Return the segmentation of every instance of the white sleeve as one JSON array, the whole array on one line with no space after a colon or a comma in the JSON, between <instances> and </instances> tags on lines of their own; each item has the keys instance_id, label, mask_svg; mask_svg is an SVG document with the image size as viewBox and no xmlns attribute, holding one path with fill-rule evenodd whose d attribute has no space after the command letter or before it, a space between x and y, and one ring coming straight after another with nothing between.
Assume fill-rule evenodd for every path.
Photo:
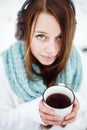
<instances>
[{"instance_id":1,"label":"white sleeve","mask_svg":"<svg viewBox=\"0 0 87 130\"><path fill-rule=\"evenodd\" d=\"M86 96L81 92L75 92L75 95L79 102L79 110L77 116L78 114L79 119L82 119L82 116L84 116L83 121L86 117L87 120L87 108L86 110L87 106L87 103L86 105L87 100Z\"/></svg>"},{"instance_id":2,"label":"white sleeve","mask_svg":"<svg viewBox=\"0 0 87 130\"><path fill-rule=\"evenodd\" d=\"M37 99L30 102L24 103L15 108L7 106L3 105L5 104L0 103L0 128L9 129L13 128L18 129L28 128L27 127L29 128L32 122L35 123L33 122L37 123L36 122L39 124L45 124L41 121L38 110L38 106L39 100L42 98L37 98Z\"/></svg>"},{"instance_id":3,"label":"white sleeve","mask_svg":"<svg viewBox=\"0 0 87 130\"><path fill-rule=\"evenodd\" d=\"M41 124L44 124L41 119L40 117L39 110L39 103L42 98L42 97L37 98L32 101L28 102L24 102L19 99L13 92L10 87L7 79L3 65L1 61L1 58L0 61L0 128L2 128L6 130L7 129L12 129L14 128L15 130L18 129L24 129L29 128L33 121L33 123Z\"/></svg>"}]
</instances>

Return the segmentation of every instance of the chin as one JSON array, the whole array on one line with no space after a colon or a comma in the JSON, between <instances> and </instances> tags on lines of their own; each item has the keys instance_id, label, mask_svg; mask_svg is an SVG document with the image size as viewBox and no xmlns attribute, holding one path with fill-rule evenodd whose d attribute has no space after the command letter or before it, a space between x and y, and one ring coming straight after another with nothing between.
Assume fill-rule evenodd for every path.
<instances>
[{"instance_id":1,"label":"chin","mask_svg":"<svg viewBox=\"0 0 87 130\"><path fill-rule=\"evenodd\" d=\"M43 65L48 66L52 64L54 62L49 63L39 62Z\"/></svg>"}]
</instances>

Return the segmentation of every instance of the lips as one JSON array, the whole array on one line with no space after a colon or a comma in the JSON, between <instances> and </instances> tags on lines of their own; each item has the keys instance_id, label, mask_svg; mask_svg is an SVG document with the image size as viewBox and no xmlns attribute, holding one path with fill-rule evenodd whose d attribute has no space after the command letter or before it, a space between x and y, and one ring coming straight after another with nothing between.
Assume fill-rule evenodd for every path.
<instances>
[{"instance_id":1,"label":"lips","mask_svg":"<svg viewBox=\"0 0 87 130\"><path fill-rule=\"evenodd\" d=\"M48 61L54 61L55 60L55 56L50 56L52 57L48 56L44 56L42 55L45 60Z\"/></svg>"}]
</instances>

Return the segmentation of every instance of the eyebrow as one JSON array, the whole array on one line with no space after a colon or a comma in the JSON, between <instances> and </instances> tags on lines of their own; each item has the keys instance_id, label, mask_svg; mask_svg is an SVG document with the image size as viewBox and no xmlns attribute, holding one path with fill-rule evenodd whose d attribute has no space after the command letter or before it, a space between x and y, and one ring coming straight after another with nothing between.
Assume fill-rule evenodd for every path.
<instances>
[{"instance_id":1,"label":"eyebrow","mask_svg":"<svg viewBox=\"0 0 87 130\"><path fill-rule=\"evenodd\" d=\"M33 33L41 33L48 34L48 33L41 31L36 31Z\"/></svg>"},{"instance_id":2,"label":"eyebrow","mask_svg":"<svg viewBox=\"0 0 87 130\"><path fill-rule=\"evenodd\" d=\"M33 33L37 33L48 34L48 33L41 31L36 31ZM57 37L61 35L62 35L61 32L57 35Z\"/></svg>"}]
</instances>

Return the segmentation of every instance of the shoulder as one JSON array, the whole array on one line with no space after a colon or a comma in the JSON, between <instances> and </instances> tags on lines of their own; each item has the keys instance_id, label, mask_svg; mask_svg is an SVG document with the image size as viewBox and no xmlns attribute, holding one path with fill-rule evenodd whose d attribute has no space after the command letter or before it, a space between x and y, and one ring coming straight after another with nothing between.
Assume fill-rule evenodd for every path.
<instances>
[{"instance_id":1,"label":"shoulder","mask_svg":"<svg viewBox=\"0 0 87 130\"><path fill-rule=\"evenodd\" d=\"M0 76L2 71L3 73L4 71L3 72L4 68L4 67L2 55L0 55Z\"/></svg>"},{"instance_id":2,"label":"shoulder","mask_svg":"<svg viewBox=\"0 0 87 130\"><path fill-rule=\"evenodd\" d=\"M14 43L10 45L10 47L2 52L3 54L3 52L15 49L15 51L17 51L24 47L24 42L22 41L15 41Z\"/></svg>"},{"instance_id":3,"label":"shoulder","mask_svg":"<svg viewBox=\"0 0 87 130\"><path fill-rule=\"evenodd\" d=\"M20 50L24 49L24 42L22 41L17 41L9 47L8 52L9 50L14 51L15 49L15 53L19 52Z\"/></svg>"},{"instance_id":4,"label":"shoulder","mask_svg":"<svg viewBox=\"0 0 87 130\"><path fill-rule=\"evenodd\" d=\"M14 60L16 61L17 60L21 58L21 59L24 59L24 56L25 56L25 51L24 51L24 42L23 41L17 41L11 45L7 50L5 50L1 54L3 58L3 62L4 62L4 64L8 63L8 62L11 63L12 61L14 61ZM10 64L9 64L10 65ZM5 65L6 66L6 65ZM10 67L10 66L9 67Z\"/></svg>"},{"instance_id":5,"label":"shoulder","mask_svg":"<svg viewBox=\"0 0 87 130\"><path fill-rule=\"evenodd\" d=\"M73 67L73 64L75 66L83 64L82 63L82 53L80 49L75 46L73 46L71 52L70 56L68 61L70 61Z\"/></svg>"},{"instance_id":6,"label":"shoulder","mask_svg":"<svg viewBox=\"0 0 87 130\"><path fill-rule=\"evenodd\" d=\"M0 106L2 102L3 106L5 103L5 107L7 105L8 106L9 105L13 105L14 107L14 103L16 106L15 102L16 104L18 102L19 104L21 100L15 95L10 86L9 83L6 73L4 64L2 55L0 55Z\"/></svg>"},{"instance_id":7,"label":"shoulder","mask_svg":"<svg viewBox=\"0 0 87 130\"><path fill-rule=\"evenodd\" d=\"M67 62L66 67L68 69L74 73L76 73L80 71L81 73L82 71L82 65L83 67L82 62L82 53L80 49L75 46L73 46L71 51L70 56Z\"/></svg>"},{"instance_id":8,"label":"shoulder","mask_svg":"<svg viewBox=\"0 0 87 130\"><path fill-rule=\"evenodd\" d=\"M7 87L10 84L8 83L7 77L5 72L5 67L3 62L3 57L0 55L0 98L1 98L1 95L2 95L2 97L5 95L7 89ZM3 94L3 95L2 94Z\"/></svg>"},{"instance_id":9,"label":"shoulder","mask_svg":"<svg viewBox=\"0 0 87 130\"><path fill-rule=\"evenodd\" d=\"M5 84L8 84L7 81L8 83L6 74L5 69L5 68L2 55L0 55L0 89L3 83L3 88Z\"/></svg>"},{"instance_id":10,"label":"shoulder","mask_svg":"<svg viewBox=\"0 0 87 130\"><path fill-rule=\"evenodd\" d=\"M73 57L81 58L81 50L75 46L73 46L71 52L70 56Z\"/></svg>"}]
</instances>

